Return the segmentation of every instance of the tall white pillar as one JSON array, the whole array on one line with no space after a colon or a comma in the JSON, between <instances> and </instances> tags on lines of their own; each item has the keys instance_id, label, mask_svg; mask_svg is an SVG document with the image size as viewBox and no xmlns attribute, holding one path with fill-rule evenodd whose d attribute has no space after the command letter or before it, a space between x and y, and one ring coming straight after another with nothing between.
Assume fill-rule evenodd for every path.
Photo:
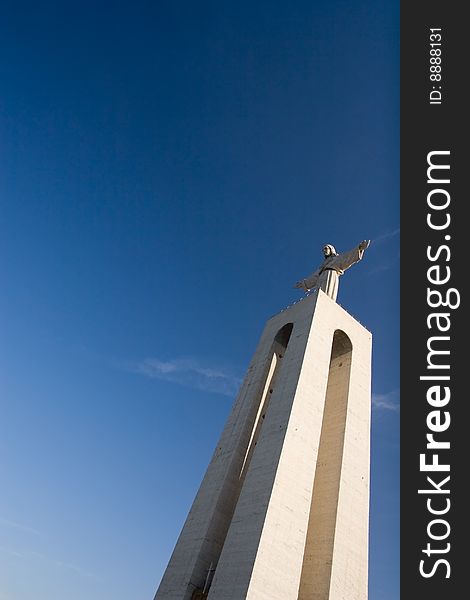
<instances>
[{"instance_id":1,"label":"tall white pillar","mask_svg":"<svg viewBox=\"0 0 470 600\"><path fill-rule=\"evenodd\" d=\"M331 298L320 291L305 298L268 321L239 393L157 592L154 600L350 600L367 600L371 370L371 334Z\"/></svg>"}]
</instances>

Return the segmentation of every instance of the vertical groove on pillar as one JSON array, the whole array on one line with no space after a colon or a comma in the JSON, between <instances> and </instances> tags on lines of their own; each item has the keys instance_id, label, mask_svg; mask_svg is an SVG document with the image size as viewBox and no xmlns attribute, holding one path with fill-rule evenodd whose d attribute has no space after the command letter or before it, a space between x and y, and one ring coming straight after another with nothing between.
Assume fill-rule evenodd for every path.
<instances>
[{"instance_id":1,"label":"vertical groove on pillar","mask_svg":"<svg viewBox=\"0 0 470 600\"><path fill-rule=\"evenodd\" d=\"M285 351L289 342L293 327L293 323L288 323L278 331L274 339L269 353L269 357L268 361L269 367L266 374L262 393L259 398L256 415L252 424L251 432L239 476L239 482L231 498L230 519L226 524L226 528L224 532L224 541L227 534L246 475L250 465L251 459L259 438L272 395L275 388L277 378ZM206 598L209 592L211 583L216 571L216 566L221 552L222 546L213 565L210 581L206 581L205 590L205 595L201 598Z\"/></svg>"},{"instance_id":2,"label":"vertical groove on pillar","mask_svg":"<svg viewBox=\"0 0 470 600\"><path fill-rule=\"evenodd\" d=\"M253 427L242 469L240 475L240 480L242 484L249 466L252 454L259 438L261 430L269 405L275 386L282 360L288 344L293 327L291 322L282 328L275 337L271 351L271 363L262 395L257 414Z\"/></svg>"},{"instance_id":3,"label":"vertical groove on pillar","mask_svg":"<svg viewBox=\"0 0 470 600\"><path fill-rule=\"evenodd\" d=\"M352 352L352 345L347 335L342 331L336 330L333 339L325 403L309 520L299 589L298 600L328 600L330 587L336 523L347 411Z\"/></svg>"},{"instance_id":4,"label":"vertical groove on pillar","mask_svg":"<svg viewBox=\"0 0 470 600\"><path fill-rule=\"evenodd\" d=\"M275 335L268 350L261 354L264 365L258 362L257 367L262 369L261 379L256 383L256 389L249 390L250 380L238 399L222 435L179 538L161 583L155 595L155 600L203 600L207 598L222 550L255 448L258 441L287 346L293 329L293 323L286 323Z\"/></svg>"}]
</instances>

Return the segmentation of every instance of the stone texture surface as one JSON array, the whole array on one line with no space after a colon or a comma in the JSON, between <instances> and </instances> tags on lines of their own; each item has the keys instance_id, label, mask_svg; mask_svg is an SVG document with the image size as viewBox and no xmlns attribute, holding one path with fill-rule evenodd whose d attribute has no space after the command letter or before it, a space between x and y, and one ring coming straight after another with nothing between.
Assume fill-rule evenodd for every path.
<instances>
[{"instance_id":1,"label":"stone texture surface","mask_svg":"<svg viewBox=\"0 0 470 600\"><path fill-rule=\"evenodd\" d=\"M333 300L320 291L305 298L268 321L239 393L157 592L154 600L190 600L195 590L207 587L209 570L215 569L208 596L208 600L366 600L367 594L368 542L371 334ZM289 323L293 325L286 349L276 340L276 334Z\"/></svg>"}]
</instances>

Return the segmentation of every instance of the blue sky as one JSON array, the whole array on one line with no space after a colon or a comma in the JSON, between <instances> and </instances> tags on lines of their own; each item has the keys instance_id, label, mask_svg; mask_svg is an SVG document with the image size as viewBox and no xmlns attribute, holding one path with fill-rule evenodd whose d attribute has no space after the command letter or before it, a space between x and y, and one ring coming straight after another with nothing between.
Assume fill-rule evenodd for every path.
<instances>
[{"instance_id":1,"label":"blue sky","mask_svg":"<svg viewBox=\"0 0 470 600\"><path fill-rule=\"evenodd\" d=\"M366 237L373 240L364 260L341 278L338 301L374 333L373 388L370 600L394 600L398 597L399 321L399 5L397 1L296 1L279 5L264 1L186 2L55 2L6 4L1 21L0 178L0 600L87 600L152 598L267 318L302 295L291 286L318 266L324 242L345 251Z\"/></svg>"}]
</instances>

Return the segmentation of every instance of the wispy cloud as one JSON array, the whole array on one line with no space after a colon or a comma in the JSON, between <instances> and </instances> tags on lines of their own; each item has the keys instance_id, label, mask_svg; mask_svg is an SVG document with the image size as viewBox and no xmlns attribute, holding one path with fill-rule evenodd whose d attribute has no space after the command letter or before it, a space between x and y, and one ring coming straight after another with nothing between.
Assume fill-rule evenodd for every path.
<instances>
[{"instance_id":1,"label":"wispy cloud","mask_svg":"<svg viewBox=\"0 0 470 600\"><path fill-rule=\"evenodd\" d=\"M164 360L156 358L146 358L141 360L129 361L115 361L115 366L137 374L143 375L150 378L159 379L205 391L233 397L240 387L241 379L228 369L211 365L204 364L194 358L179 358Z\"/></svg>"},{"instance_id":2,"label":"wispy cloud","mask_svg":"<svg viewBox=\"0 0 470 600\"><path fill-rule=\"evenodd\" d=\"M396 265L400 255L398 251L394 251L391 256L389 252L385 255L383 248L381 254L379 251L377 260L381 262L368 270L368 275L374 275L381 272L388 271ZM400 235L400 228L397 228L383 233L372 239L371 244L380 246L385 243L390 241Z\"/></svg>"},{"instance_id":3,"label":"wispy cloud","mask_svg":"<svg viewBox=\"0 0 470 600\"><path fill-rule=\"evenodd\" d=\"M66 569L71 570L80 575L84 577L89 577L96 578L96 575L88 571L77 565L59 560L45 554L37 552L28 552L29 556L37 558L46 561L51 564L57 567Z\"/></svg>"},{"instance_id":4,"label":"wispy cloud","mask_svg":"<svg viewBox=\"0 0 470 600\"><path fill-rule=\"evenodd\" d=\"M36 535L43 535L39 531L33 528L16 522L2 517L0 517L0 526L3 526L21 531L26 533L30 533Z\"/></svg>"},{"instance_id":5,"label":"wispy cloud","mask_svg":"<svg viewBox=\"0 0 470 600\"><path fill-rule=\"evenodd\" d=\"M0 552L22 559L38 559L56 567L70 570L84 577L98 578L97 576L77 565L59 560L55 558L39 552L31 551L18 551L6 547L0 546Z\"/></svg>"},{"instance_id":6,"label":"wispy cloud","mask_svg":"<svg viewBox=\"0 0 470 600\"><path fill-rule=\"evenodd\" d=\"M19 558L25 558L26 555L24 553L1 546L0 547L0 552Z\"/></svg>"},{"instance_id":7,"label":"wispy cloud","mask_svg":"<svg viewBox=\"0 0 470 600\"><path fill-rule=\"evenodd\" d=\"M400 406L399 401L399 390L394 390L385 394L373 393L372 396L372 404L373 408L378 410L399 411Z\"/></svg>"},{"instance_id":8,"label":"wispy cloud","mask_svg":"<svg viewBox=\"0 0 470 600\"><path fill-rule=\"evenodd\" d=\"M371 268L368 272L368 275L374 275L381 272L388 271L397 265L398 260L399 258L399 254L390 260L389 260Z\"/></svg>"},{"instance_id":9,"label":"wispy cloud","mask_svg":"<svg viewBox=\"0 0 470 600\"><path fill-rule=\"evenodd\" d=\"M396 228L396 229L381 234L372 240L372 243L376 244L380 244L390 240L391 239L399 235L400 233L400 228Z\"/></svg>"}]
</instances>

